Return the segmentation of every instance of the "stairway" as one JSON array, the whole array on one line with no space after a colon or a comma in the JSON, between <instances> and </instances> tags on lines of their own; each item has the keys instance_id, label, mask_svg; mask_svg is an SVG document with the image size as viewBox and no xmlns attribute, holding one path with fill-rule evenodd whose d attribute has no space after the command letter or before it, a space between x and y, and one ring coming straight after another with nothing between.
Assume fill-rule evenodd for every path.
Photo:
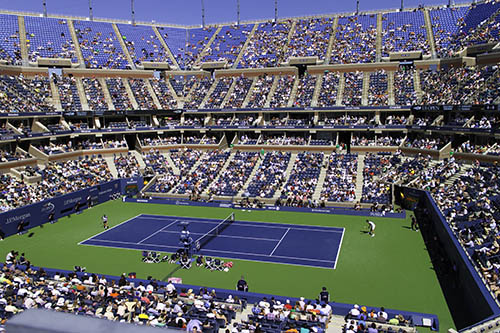
<instances>
[{"instance_id":1,"label":"stairway","mask_svg":"<svg viewBox=\"0 0 500 333\"><path fill-rule=\"evenodd\" d=\"M445 181L444 184L447 185L453 185L453 184L455 181L456 180L463 175L473 167L469 166L461 165L459 172L456 173Z\"/></svg>"},{"instance_id":2,"label":"stairway","mask_svg":"<svg viewBox=\"0 0 500 333\"><path fill-rule=\"evenodd\" d=\"M198 55L198 56L193 65L198 64L199 64L205 55L208 51L211 45L215 39L216 37L220 32L222 28L222 26L219 26L217 29L206 44L204 48Z\"/></svg>"},{"instance_id":3,"label":"stairway","mask_svg":"<svg viewBox=\"0 0 500 333\"><path fill-rule=\"evenodd\" d=\"M135 110L139 109L139 106L136 100L132 90L128 81L128 79L124 78L121 79L128 96L129 100L130 101L132 106Z\"/></svg>"},{"instance_id":4,"label":"stairway","mask_svg":"<svg viewBox=\"0 0 500 333\"><path fill-rule=\"evenodd\" d=\"M122 48L123 53L126 57L129 64L130 68L135 69L135 65L131 57L127 47L119 30L116 24L117 23L112 23L112 26L116 36Z\"/></svg>"},{"instance_id":5,"label":"stairway","mask_svg":"<svg viewBox=\"0 0 500 333\"><path fill-rule=\"evenodd\" d=\"M270 104L274 96L280 76L274 76L273 82L270 90L265 103L264 106L264 108L269 108L270 106Z\"/></svg>"},{"instance_id":6,"label":"stairway","mask_svg":"<svg viewBox=\"0 0 500 333\"><path fill-rule=\"evenodd\" d=\"M288 48L288 44L289 45L293 35L294 34L297 22L298 21L294 20L290 29L289 33L288 33L286 42L283 48L283 56L285 56L287 52ZM288 59L281 59L281 62L288 62Z\"/></svg>"},{"instance_id":7,"label":"stairway","mask_svg":"<svg viewBox=\"0 0 500 333\"><path fill-rule=\"evenodd\" d=\"M388 79L388 104L391 105L395 105L394 83L394 71L390 71L387 73Z\"/></svg>"},{"instance_id":8,"label":"stairway","mask_svg":"<svg viewBox=\"0 0 500 333\"><path fill-rule=\"evenodd\" d=\"M363 175L365 154L358 154L357 161L356 185L355 190L356 201L357 201L361 200L362 195L363 183L364 179Z\"/></svg>"},{"instance_id":9,"label":"stairway","mask_svg":"<svg viewBox=\"0 0 500 333\"><path fill-rule=\"evenodd\" d=\"M144 84L145 84L148 91L152 98L153 102L158 110L161 110L162 108L161 104L156 94L155 93L153 88L149 79L144 79Z\"/></svg>"},{"instance_id":10,"label":"stairway","mask_svg":"<svg viewBox=\"0 0 500 333\"><path fill-rule=\"evenodd\" d=\"M242 104L242 108L246 108L248 104L253 91L255 87L256 83L258 79L258 77L254 77L252 81L251 85L244 100Z\"/></svg>"},{"instance_id":11,"label":"stairway","mask_svg":"<svg viewBox=\"0 0 500 333\"><path fill-rule=\"evenodd\" d=\"M26 32L24 16L18 16L19 33L21 54L23 66L27 66L29 61L27 45L26 38Z\"/></svg>"},{"instance_id":12,"label":"stairway","mask_svg":"<svg viewBox=\"0 0 500 333\"><path fill-rule=\"evenodd\" d=\"M344 319L344 316L336 315L332 315L329 323L328 326L325 331L327 333L342 333L343 331L343 327L346 323Z\"/></svg>"},{"instance_id":13,"label":"stairway","mask_svg":"<svg viewBox=\"0 0 500 333\"><path fill-rule=\"evenodd\" d=\"M253 179L257 171L260 167L264 159L263 158L259 158L256 163L253 169L248 178L244 184L242 188L237 194L238 197L241 197L244 193Z\"/></svg>"},{"instance_id":14,"label":"stairway","mask_svg":"<svg viewBox=\"0 0 500 333\"><path fill-rule=\"evenodd\" d=\"M118 178L118 172L114 163L114 156L105 156L104 158L111 173L111 174L115 179Z\"/></svg>"},{"instance_id":15,"label":"stairway","mask_svg":"<svg viewBox=\"0 0 500 333\"><path fill-rule=\"evenodd\" d=\"M311 107L317 107L318 105L318 99L320 95L323 81L324 75L318 74L316 79L315 89L312 98L311 103Z\"/></svg>"},{"instance_id":16,"label":"stairway","mask_svg":"<svg viewBox=\"0 0 500 333\"><path fill-rule=\"evenodd\" d=\"M433 59L437 57L434 35L432 27L432 23L428 9L427 8L423 10L425 24L427 35L427 41L430 47L431 54Z\"/></svg>"},{"instance_id":17,"label":"stairway","mask_svg":"<svg viewBox=\"0 0 500 333\"><path fill-rule=\"evenodd\" d=\"M299 79L298 75L295 75L295 78L294 82L287 105L287 107L293 107L294 103L295 103L296 97L297 92L299 83Z\"/></svg>"},{"instance_id":18,"label":"stairway","mask_svg":"<svg viewBox=\"0 0 500 333\"><path fill-rule=\"evenodd\" d=\"M336 40L336 32L338 24L339 17L337 16L335 16L334 21L332 25L332 30L329 41L326 54L325 59L324 65L328 64L331 58L332 50L333 50L333 46Z\"/></svg>"},{"instance_id":19,"label":"stairway","mask_svg":"<svg viewBox=\"0 0 500 333\"><path fill-rule=\"evenodd\" d=\"M286 170L285 171L286 178L279 189L277 189L273 197L271 198L274 200L278 199L282 194L283 189L286 184L287 184L292 170L295 164L296 159L298 154L296 153L292 153L290 158L289 163Z\"/></svg>"},{"instance_id":20,"label":"stairway","mask_svg":"<svg viewBox=\"0 0 500 333\"><path fill-rule=\"evenodd\" d=\"M259 23L255 23L252 29L239 53L232 66L234 69L238 68L238 65L251 39L255 33L259 25Z\"/></svg>"},{"instance_id":21,"label":"stairway","mask_svg":"<svg viewBox=\"0 0 500 333\"><path fill-rule=\"evenodd\" d=\"M84 68L85 68L85 63L81 49L73 22L72 20L67 20L67 24L72 38L73 44L75 48L77 58L79 63L79 67ZM83 102L82 105L83 107Z\"/></svg>"},{"instance_id":22,"label":"stairway","mask_svg":"<svg viewBox=\"0 0 500 333\"><path fill-rule=\"evenodd\" d=\"M168 164L172 169L174 174L176 175L180 175L180 170L177 166L173 161L171 158L169 153L167 152L162 152L161 154L165 157L168 163Z\"/></svg>"},{"instance_id":23,"label":"stairway","mask_svg":"<svg viewBox=\"0 0 500 333\"><path fill-rule=\"evenodd\" d=\"M414 87L418 102L419 101L421 100L423 96L423 92L421 89L420 74L419 76L420 70L418 70L418 69L414 71Z\"/></svg>"},{"instance_id":24,"label":"stairway","mask_svg":"<svg viewBox=\"0 0 500 333\"><path fill-rule=\"evenodd\" d=\"M344 73L341 73L339 81L338 91L337 96L336 102L336 106L341 106L343 102L343 97L345 85L345 78Z\"/></svg>"},{"instance_id":25,"label":"stairway","mask_svg":"<svg viewBox=\"0 0 500 333\"><path fill-rule=\"evenodd\" d=\"M80 100L82 107L83 110L90 110L90 109L85 91L83 84L82 79L78 77L76 77L75 80L75 82Z\"/></svg>"},{"instance_id":26,"label":"stairway","mask_svg":"<svg viewBox=\"0 0 500 333\"><path fill-rule=\"evenodd\" d=\"M57 110L63 110L58 89L56 85L51 78L49 78L51 93L52 104L55 108Z\"/></svg>"},{"instance_id":27,"label":"stairway","mask_svg":"<svg viewBox=\"0 0 500 333\"><path fill-rule=\"evenodd\" d=\"M377 28L376 47L376 62L380 62L382 57L382 40L383 40L382 36L383 32L382 25L382 13L378 13L380 14L377 14Z\"/></svg>"},{"instance_id":28,"label":"stairway","mask_svg":"<svg viewBox=\"0 0 500 333\"><path fill-rule=\"evenodd\" d=\"M214 91L218 84L219 80L220 79L216 78L207 92L205 96L200 104L199 108L202 109L206 106L205 105Z\"/></svg>"},{"instance_id":29,"label":"stairway","mask_svg":"<svg viewBox=\"0 0 500 333\"><path fill-rule=\"evenodd\" d=\"M201 163L205 163L205 161L207 154L206 152L205 152L201 154L199 158L194 164L191 169L187 172L189 174L195 171Z\"/></svg>"},{"instance_id":30,"label":"stairway","mask_svg":"<svg viewBox=\"0 0 500 333\"><path fill-rule=\"evenodd\" d=\"M168 46L168 45L163 38L160 33L156 26L152 26L152 28L155 33L155 34L166 52L173 65L180 69L180 67L171 51Z\"/></svg>"},{"instance_id":31,"label":"stairway","mask_svg":"<svg viewBox=\"0 0 500 333\"><path fill-rule=\"evenodd\" d=\"M142 157L142 154L136 150L130 150L130 153L134 156L135 156L139 165L139 169L141 173L144 173L144 171L146 167L146 165Z\"/></svg>"},{"instance_id":32,"label":"stairway","mask_svg":"<svg viewBox=\"0 0 500 333\"><path fill-rule=\"evenodd\" d=\"M186 174L188 175L192 173L197 169L200 164L205 163L206 155L207 155L206 153L202 153L198 159L194 164L190 170L188 170ZM176 184L168 193L169 193L173 194L177 186ZM183 180L184 176L183 178L182 176L180 181L178 181L178 184L181 184Z\"/></svg>"},{"instance_id":33,"label":"stairway","mask_svg":"<svg viewBox=\"0 0 500 333\"><path fill-rule=\"evenodd\" d=\"M178 108L182 108L184 105L184 97L182 97L178 96L169 79L167 78L166 77L165 81L167 88L168 86L169 91L176 101L177 102L177 106ZM192 91L191 89L190 93ZM187 96L186 99L187 101Z\"/></svg>"},{"instance_id":34,"label":"stairway","mask_svg":"<svg viewBox=\"0 0 500 333\"><path fill-rule=\"evenodd\" d=\"M237 82L237 78L233 78L227 93L224 98L220 106L221 109L224 109L230 98L236 86Z\"/></svg>"},{"instance_id":35,"label":"stairway","mask_svg":"<svg viewBox=\"0 0 500 333\"><path fill-rule=\"evenodd\" d=\"M223 174L229 165L230 163L233 159L236 153L237 152L231 152L229 156L226 160L223 166L220 170L217 175L211 183L217 182L222 174Z\"/></svg>"},{"instance_id":36,"label":"stairway","mask_svg":"<svg viewBox=\"0 0 500 333\"><path fill-rule=\"evenodd\" d=\"M329 156L325 156L324 162L322 168L321 168L317 184L313 196L312 195L313 200L319 200L326 178L328 170L329 160Z\"/></svg>"},{"instance_id":37,"label":"stairway","mask_svg":"<svg viewBox=\"0 0 500 333\"><path fill-rule=\"evenodd\" d=\"M99 78L98 80L101 85L102 91L107 103L108 109L111 110L116 110L112 101L112 99L107 86L106 80L103 78Z\"/></svg>"},{"instance_id":38,"label":"stairway","mask_svg":"<svg viewBox=\"0 0 500 333\"><path fill-rule=\"evenodd\" d=\"M364 72L363 75L362 97L362 105L364 106L368 105L368 95L370 80L370 72Z\"/></svg>"}]
</instances>

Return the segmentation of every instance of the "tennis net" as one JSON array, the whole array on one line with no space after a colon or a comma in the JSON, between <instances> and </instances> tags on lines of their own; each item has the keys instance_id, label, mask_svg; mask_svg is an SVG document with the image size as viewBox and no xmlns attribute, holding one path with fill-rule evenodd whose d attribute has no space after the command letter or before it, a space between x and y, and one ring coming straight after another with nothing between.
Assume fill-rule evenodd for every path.
<instances>
[{"instance_id":1,"label":"tennis net","mask_svg":"<svg viewBox=\"0 0 500 333\"><path fill-rule=\"evenodd\" d=\"M234 213L231 213L230 215L223 220L216 226L196 240L195 245L197 250L199 250L204 247L212 240L217 236L230 225L234 222Z\"/></svg>"}]
</instances>

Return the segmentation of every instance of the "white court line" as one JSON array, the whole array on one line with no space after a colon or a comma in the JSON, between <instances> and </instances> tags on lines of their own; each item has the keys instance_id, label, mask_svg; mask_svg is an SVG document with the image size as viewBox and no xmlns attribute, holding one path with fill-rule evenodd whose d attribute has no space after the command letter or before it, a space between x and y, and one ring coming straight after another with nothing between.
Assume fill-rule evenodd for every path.
<instances>
[{"instance_id":1,"label":"white court line","mask_svg":"<svg viewBox=\"0 0 500 333\"><path fill-rule=\"evenodd\" d=\"M138 242L138 244L140 244L146 240L161 232L165 229L166 229L177 222L179 220L175 220L169 224L168 225L163 227L157 231L152 234L151 234L147 237Z\"/></svg>"},{"instance_id":2,"label":"white court line","mask_svg":"<svg viewBox=\"0 0 500 333\"><path fill-rule=\"evenodd\" d=\"M140 245L151 246L162 247L178 249L178 247L174 246L167 245L151 244L141 244L134 242L121 241L111 240L106 240L94 239L89 240L91 241L109 243L113 243L131 245Z\"/></svg>"},{"instance_id":3,"label":"white court line","mask_svg":"<svg viewBox=\"0 0 500 333\"><path fill-rule=\"evenodd\" d=\"M332 227L312 225L307 225L313 227L319 227L318 229L308 228L302 228L302 225L293 225L297 227L288 227L276 225L277 226L265 225L257 225L260 224L266 224L271 222L267 222L247 221L250 223L241 223L235 222L231 223L231 225L251 227L267 228L282 229L293 229L301 231L329 232L330 233L343 233L344 228L336 227ZM213 220L213 222L208 219L202 218L189 218L194 220L185 220L193 223L219 224L222 221ZM141 218L147 219L170 220L172 220L168 218L154 217L141 216ZM321 228L332 228L343 229L341 230L337 230L319 229ZM179 217L181 222L184 217Z\"/></svg>"},{"instance_id":4,"label":"white court line","mask_svg":"<svg viewBox=\"0 0 500 333\"><path fill-rule=\"evenodd\" d=\"M143 216L146 214L139 214L108 229L86 239L78 243L78 245L103 247L143 251L145 249L130 247L125 248L123 247L105 245L83 244L83 243L90 240L98 242L112 243L132 245L141 245L133 242L116 241L92 239L108 231L133 220L138 217L156 219L165 221L166 220L172 220L172 218L157 216L159 217L153 217ZM245 259L230 257L226 257L219 255L219 257L228 259L259 262L266 263L275 263L293 266L312 267L324 269L330 269L332 268L318 266L288 263L268 261L249 259ZM296 260L300 260L332 263L331 261L327 260L292 257L280 256L273 256L273 258L280 258ZM240 254L254 256L264 257L267 255L260 254L246 253L230 251L213 250L201 249L210 252L216 252L234 254ZM177 250L177 247L173 246L153 244L141 244L148 246L155 246ZM210 222L202 218L188 218L189 219L195 219L194 222L203 223L210 223L215 224L220 222ZM296 229L299 230L314 231L337 232L341 232L337 230L328 231L330 230L308 229ZM337 259L339 255L345 228L342 228L342 233L341 240L337 254ZM274 228L291 229L287 227L271 226L260 226L263 227ZM234 223L232 224L247 226L253 226L243 223ZM337 260L334 264L334 268L335 270ZM325 226L319 226L317 227L325 228ZM261 222L253 222L257 224ZM180 218L178 221L182 221Z\"/></svg>"},{"instance_id":5,"label":"white court line","mask_svg":"<svg viewBox=\"0 0 500 333\"><path fill-rule=\"evenodd\" d=\"M215 237L223 237L227 238L244 239L255 240L272 241L274 242L278 240L276 239L258 238L250 237L238 236L224 235L219 234ZM179 234L179 232L177 231L171 231L165 230L160 232L168 233L172 233ZM198 233L190 232L191 235L204 235L207 233Z\"/></svg>"},{"instance_id":6,"label":"white court line","mask_svg":"<svg viewBox=\"0 0 500 333\"><path fill-rule=\"evenodd\" d=\"M290 230L290 228L288 228L279 241L269 256L272 256L285 237Z\"/></svg>"},{"instance_id":7,"label":"white court line","mask_svg":"<svg viewBox=\"0 0 500 333\"><path fill-rule=\"evenodd\" d=\"M140 215L137 215L110 228L103 231L88 238L78 243L78 245L80 245L84 242L89 240L100 235L113 229L124 224L133 220L139 216L143 215L142 214L138 214Z\"/></svg>"},{"instance_id":8,"label":"white court line","mask_svg":"<svg viewBox=\"0 0 500 333\"><path fill-rule=\"evenodd\" d=\"M262 254L258 254L243 252L230 251L216 250L212 250L204 248L203 247L200 251L220 252L224 253L237 254L245 255L256 256L266 257L268 255ZM298 257L278 256L273 256L273 258L280 258L296 260L300 260L313 261L322 262L333 263L332 261L328 260L317 259L303 258ZM233 258L236 259L238 258Z\"/></svg>"},{"instance_id":9,"label":"white court line","mask_svg":"<svg viewBox=\"0 0 500 333\"><path fill-rule=\"evenodd\" d=\"M126 244L135 245L156 246L161 247L178 248L173 246L154 244L140 244L132 242L119 241L105 240L92 240L92 241L112 243ZM213 250L202 248L200 251L216 252L245 255L261 257L265 257L268 255L263 254L259 254L243 252L229 251L217 250ZM319 262L333 263L332 261L328 260L315 259L295 257L281 256L273 256L273 258L280 258L296 260L314 261ZM231 259L240 259L234 257Z\"/></svg>"},{"instance_id":10,"label":"white court line","mask_svg":"<svg viewBox=\"0 0 500 333\"><path fill-rule=\"evenodd\" d=\"M331 270L331 267L317 266L300 264L296 264L281 262L269 261L250 259L244 259L231 257L219 256L217 256L223 259L228 259L253 262L258 262L268 264L276 264L293 266L308 267L312 267L320 269L326 269ZM129 250L144 251L144 249L135 248L129 247L126 248L122 247L103 245L87 244L81 244L84 246L93 246L98 247L111 248L123 250Z\"/></svg>"},{"instance_id":11,"label":"white court line","mask_svg":"<svg viewBox=\"0 0 500 333\"><path fill-rule=\"evenodd\" d=\"M341 248L343 240L344 234L344 232L342 232L341 240L340 241L337 252L335 261L333 269L336 269L337 264Z\"/></svg>"}]
</instances>

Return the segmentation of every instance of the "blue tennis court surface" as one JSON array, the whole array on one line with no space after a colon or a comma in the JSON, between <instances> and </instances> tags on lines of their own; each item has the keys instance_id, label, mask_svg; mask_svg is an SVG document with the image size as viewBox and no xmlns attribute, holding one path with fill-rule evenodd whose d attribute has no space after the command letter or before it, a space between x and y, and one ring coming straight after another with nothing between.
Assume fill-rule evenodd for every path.
<instances>
[{"instance_id":1,"label":"blue tennis court surface","mask_svg":"<svg viewBox=\"0 0 500 333\"><path fill-rule=\"evenodd\" d=\"M288 264L318 267L335 269L339 255L344 232L343 228L270 223L242 221L236 220L203 247L199 252L206 256ZM181 247L179 239L181 229L180 222L189 222L189 230L193 239L196 240L217 226L222 220L213 219L152 215L142 214L121 223L78 244L173 253Z\"/></svg>"}]
</instances>

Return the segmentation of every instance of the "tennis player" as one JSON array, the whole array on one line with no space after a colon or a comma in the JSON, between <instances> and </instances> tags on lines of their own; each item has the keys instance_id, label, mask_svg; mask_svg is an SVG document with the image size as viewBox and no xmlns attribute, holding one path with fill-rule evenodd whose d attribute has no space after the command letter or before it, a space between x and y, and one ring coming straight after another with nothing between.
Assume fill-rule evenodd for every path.
<instances>
[{"instance_id":1,"label":"tennis player","mask_svg":"<svg viewBox=\"0 0 500 333\"><path fill-rule=\"evenodd\" d=\"M375 235L374 231L376 227L376 224L372 221L370 220L366 220L367 224L368 222L369 231L369 235L372 237L376 236Z\"/></svg>"},{"instance_id":2,"label":"tennis player","mask_svg":"<svg viewBox=\"0 0 500 333\"><path fill-rule=\"evenodd\" d=\"M109 228L108 222L108 218L105 214L104 216L103 214L102 219L103 226L105 230Z\"/></svg>"}]
</instances>

